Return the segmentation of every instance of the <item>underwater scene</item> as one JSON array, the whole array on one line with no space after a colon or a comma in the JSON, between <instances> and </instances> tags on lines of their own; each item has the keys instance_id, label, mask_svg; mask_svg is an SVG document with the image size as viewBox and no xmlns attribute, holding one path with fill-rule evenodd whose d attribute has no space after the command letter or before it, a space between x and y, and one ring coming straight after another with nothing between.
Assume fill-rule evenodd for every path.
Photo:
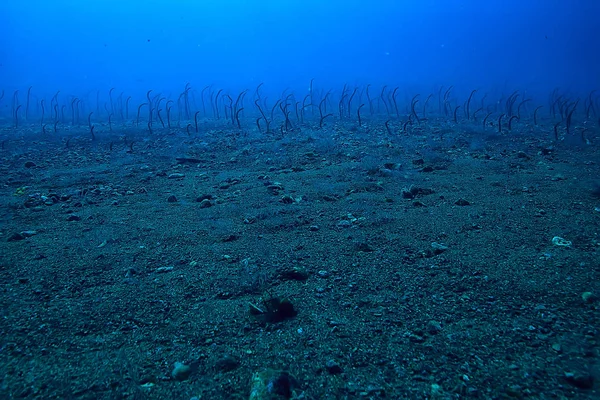
<instances>
[{"instance_id":1,"label":"underwater scene","mask_svg":"<svg viewBox=\"0 0 600 400\"><path fill-rule=\"evenodd\" d=\"M387 399L600 399L600 23L600 2L593 0L395 0L222 0L218 1L2 0L0 12L0 399L183 399L188 400Z\"/></svg>"}]
</instances>

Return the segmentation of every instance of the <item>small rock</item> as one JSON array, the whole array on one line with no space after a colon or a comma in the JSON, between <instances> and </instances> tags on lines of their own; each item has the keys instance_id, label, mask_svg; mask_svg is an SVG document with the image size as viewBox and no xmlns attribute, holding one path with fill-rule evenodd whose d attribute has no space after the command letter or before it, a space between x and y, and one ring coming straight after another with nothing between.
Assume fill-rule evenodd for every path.
<instances>
[{"instance_id":1,"label":"small rock","mask_svg":"<svg viewBox=\"0 0 600 400\"><path fill-rule=\"evenodd\" d=\"M347 228L352 227L352 223L350 221L346 220L342 220L337 223L337 227L342 228Z\"/></svg>"},{"instance_id":2,"label":"small rock","mask_svg":"<svg viewBox=\"0 0 600 400\"><path fill-rule=\"evenodd\" d=\"M213 200L214 198L215 197L209 194L204 194L200 196L196 199L196 202L202 202L204 200Z\"/></svg>"},{"instance_id":3,"label":"small rock","mask_svg":"<svg viewBox=\"0 0 600 400\"><path fill-rule=\"evenodd\" d=\"M406 199L413 199L418 196L422 196L429 195L433 194L434 192L432 189L419 187L417 186L412 185L408 188L403 188L401 192L402 193L402 197Z\"/></svg>"},{"instance_id":4,"label":"small rock","mask_svg":"<svg viewBox=\"0 0 600 400\"><path fill-rule=\"evenodd\" d=\"M185 177L185 175L181 173L173 173L169 175L168 174L168 179L181 179Z\"/></svg>"},{"instance_id":5,"label":"small rock","mask_svg":"<svg viewBox=\"0 0 600 400\"><path fill-rule=\"evenodd\" d=\"M324 270L320 270L319 272L318 270L317 276L324 279L328 278L330 275L328 271Z\"/></svg>"},{"instance_id":6,"label":"small rock","mask_svg":"<svg viewBox=\"0 0 600 400\"><path fill-rule=\"evenodd\" d=\"M552 344L552 348L555 352L560 353L562 351L562 347L561 347L560 343L556 343Z\"/></svg>"},{"instance_id":7,"label":"small rock","mask_svg":"<svg viewBox=\"0 0 600 400\"><path fill-rule=\"evenodd\" d=\"M178 201L175 195L172 195L168 197L167 201L170 203L174 203Z\"/></svg>"},{"instance_id":8,"label":"small rock","mask_svg":"<svg viewBox=\"0 0 600 400\"><path fill-rule=\"evenodd\" d=\"M73 215L70 215L67 219L67 221L71 222L74 221L80 221L81 219L82 218L77 215L71 214Z\"/></svg>"},{"instance_id":9,"label":"small rock","mask_svg":"<svg viewBox=\"0 0 600 400\"><path fill-rule=\"evenodd\" d=\"M564 375L566 381L572 385L578 388L583 389L592 389L593 385L594 378L588 373L570 372L566 372Z\"/></svg>"},{"instance_id":10,"label":"small rock","mask_svg":"<svg viewBox=\"0 0 600 400\"><path fill-rule=\"evenodd\" d=\"M199 204L200 208L209 208L213 206L213 203L209 200L207 199L205 199L199 202L201 203Z\"/></svg>"},{"instance_id":11,"label":"small rock","mask_svg":"<svg viewBox=\"0 0 600 400\"><path fill-rule=\"evenodd\" d=\"M368 243L364 242L360 242L355 245L357 251L362 252L373 252L374 250Z\"/></svg>"},{"instance_id":12,"label":"small rock","mask_svg":"<svg viewBox=\"0 0 600 400\"><path fill-rule=\"evenodd\" d=\"M282 203L287 204L292 204L296 201L295 200L292 196L288 195L284 195L280 200Z\"/></svg>"},{"instance_id":13,"label":"small rock","mask_svg":"<svg viewBox=\"0 0 600 400\"><path fill-rule=\"evenodd\" d=\"M284 188L282 184L278 182L274 182L267 184L267 190L272 194L277 195L279 192L284 190Z\"/></svg>"},{"instance_id":14,"label":"small rock","mask_svg":"<svg viewBox=\"0 0 600 400\"><path fill-rule=\"evenodd\" d=\"M387 163L385 163L384 166L386 169L393 170L398 170L402 168L402 164L389 162Z\"/></svg>"},{"instance_id":15,"label":"small rock","mask_svg":"<svg viewBox=\"0 0 600 400\"><path fill-rule=\"evenodd\" d=\"M31 161L27 161L24 165L25 168L31 168L36 167L36 164L35 163Z\"/></svg>"},{"instance_id":16,"label":"small rock","mask_svg":"<svg viewBox=\"0 0 600 400\"><path fill-rule=\"evenodd\" d=\"M412 199L416 196L408 189L402 189L402 197L406 199Z\"/></svg>"},{"instance_id":17,"label":"small rock","mask_svg":"<svg viewBox=\"0 0 600 400\"><path fill-rule=\"evenodd\" d=\"M417 334L411 334L408 336L410 341L414 343L421 343L425 342L425 337Z\"/></svg>"},{"instance_id":18,"label":"small rock","mask_svg":"<svg viewBox=\"0 0 600 400\"><path fill-rule=\"evenodd\" d=\"M437 384L433 383L435 384L431 384L431 396L436 399L439 398L443 398L445 394L443 389L441 385Z\"/></svg>"},{"instance_id":19,"label":"small rock","mask_svg":"<svg viewBox=\"0 0 600 400\"><path fill-rule=\"evenodd\" d=\"M561 237L555 236L552 240L552 244L556 246L563 247L570 247L572 246L572 242L565 239Z\"/></svg>"},{"instance_id":20,"label":"small rock","mask_svg":"<svg viewBox=\"0 0 600 400\"><path fill-rule=\"evenodd\" d=\"M253 374L250 381L250 393L248 399L251 400L283 400L293 398L299 398L295 390L299 385L296 379L286 371L282 371L267 369Z\"/></svg>"},{"instance_id":21,"label":"small rock","mask_svg":"<svg viewBox=\"0 0 600 400\"><path fill-rule=\"evenodd\" d=\"M236 240L240 239L240 235L235 234L231 234L224 237L223 237L221 241L226 243L231 242L238 241Z\"/></svg>"},{"instance_id":22,"label":"small rock","mask_svg":"<svg viewBox=\"0 0 600 400\"><path fill-rule=\"evenodd\" d=\"M434 254L438 255L442 253L448 249L448 246L445 245L441 243L436 242L432 242L431 245L434 250Z\"/></svg>"},{"instance_id":23,"label":"small rock","mask_svg":"<svg viewBox=\"0 0 600 400\"><path fill-rule=\"evenodd\" d=\"M27 237L31 237L35 235L37 235L38 232L34 230L26 230L28 231L24 231L20 232L20 234L27 238Z\"/></svg>"},{"instance_id":24,"label":"small rock","mask_svg":"<svg viewBox=\"0 0 600 400\"><path fill-rule=\"evenodd\" d=\"M307 280L309 276L308 272L302 267L298 266L292 266L294 267L287 268L283 270L280 274L282 278L290 280L303 281Z\"/></svg>"},{"instance_id":25,"label":"small rock","mask_svg":"<svg viewBox=\"0 0 600 400\"><path fill-rule=\"evenodd\" d=\"M13 235L9 236L8 240L9 242L16 241L24 240L26 237L20 233L14 233Z\"/></svg>"},{"instance_id":26,"label":"small rock","mask_svg":"<svg viewBox=\"0 0 600 400\"><path fill-rule=\"evenodd\" d=\"M581 297L582 297L582 300L586 303L592 303L596 300L596 296L591 292L584 292Z\"/></svg>"},{"instance_id":27,"label":"small rock","mask_svg":"<svg viewBox=\"0 0 600 400\"><path fill-rule=\"evenodd\" d=\"M227 355L226 356L220 359L216 362L215 367L219 370L224 372L228 372L233 370L237 368L240 364L239 360L233 356Z\"/></svg>"},{"instance_id":28,"label":"small rock","mask_svg":"<svg viewBox=\"0 0 600 400\"><path fill-rule=\"evenodd\" d=\"M442 330L441 324L437 321L432 320L428 322L427 327L427 332L430 334L434 335L438 333Z\"/></svg>"},{"instance_id":29,"label":"small rock","mask_svg":"<svg viewBox=\"0 0 600 400\"><path fill-rule=\"evenodd\" d=\"M191 367L180 362L175 362L171 375L175 380L182 381L188 379L192 371Z\"/></svg>"},{"instance_id":30,"label":"small rock","mask_svg":"<svg viewBox=\"0 0 600 400\"><path fill-rule=\"evenodd\" d=\"M554 151L554 147L553 146L549 146L549 147L544 148L543 147L541 151L542 155L549 155Z\"/></svg>"},{"instance_id":31,"label":"small rock","mask_svg":"<svg viewBox=\"0 0 600 400\"><path fill-rule=\"evenodd\" d=\"M455 205L462 206L469 206L470 204L471 203L466 200L461 198L462 199L458 199L455 203Z\"/></svg>"},{"instance_id":32,"label":"small rock","mask_svg":"<svg viewBox=\"0 0 600 400\"><path fill-rule=\"evenodd\" d=\"M330 374L338 374L342 372L342 368L341 367L335 360L331 359L327 361L325 366L327 370Z\"/></svg>"}]
</instances>

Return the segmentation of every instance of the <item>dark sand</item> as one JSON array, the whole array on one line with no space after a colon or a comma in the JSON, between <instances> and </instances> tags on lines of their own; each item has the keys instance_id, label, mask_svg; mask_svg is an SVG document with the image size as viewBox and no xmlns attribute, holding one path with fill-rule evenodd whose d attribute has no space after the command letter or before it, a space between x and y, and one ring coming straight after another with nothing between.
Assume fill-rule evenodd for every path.
<instances>
[{"instance_id":1,"label":"dark sand","mask_svg":"<svg viewBox=\"0 0 600 400\"><path fill-rule=\"evenodd\" d=\"M225 124L202 123L201 132L187 136L185 128L150 133L130 127L96 125L96 140L92 142L86 128L59 127L59 133L43 135L39 126L2 127L0 258L0 347L1 397L31 399L248 399L252 374L270 369L287 371L296 398L317 399L599 398L600 260L600 131L589 128L585 144L577 133L554 143L551 122L537 127L521 122L499 135L495 126L432 119L389 136L381 121L339 123L330 119L322 131L310 125L284 134L259 134L249 120L246 135ZM272 298L290 300L298 314L293 318L274 318L266 303ZM172 377L175 362L190 366L187 376ZM552 244L554 236L572 242L571 247Z\"/></svg>"}]
</instances>

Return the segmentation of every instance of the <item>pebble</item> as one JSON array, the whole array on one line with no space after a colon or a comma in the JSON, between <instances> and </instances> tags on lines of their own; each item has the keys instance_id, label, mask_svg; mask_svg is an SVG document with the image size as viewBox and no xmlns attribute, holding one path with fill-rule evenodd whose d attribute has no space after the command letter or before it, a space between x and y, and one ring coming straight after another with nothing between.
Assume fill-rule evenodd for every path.
<instances>
[{"instance_id":1,"label":"pebble","mask_svg":"<svg viewBox=\"0 0 600 400\"><path fill-rule=\"evenodd\" d=\"M200 201L200 205L199 203L200 208L209 208L213 206L213 204L210 200L206 199L202 199L204 200Z\"/></svg>"},{"instance_id":2,"label":"pebble","mask_svg":"<svg viewBox=\"0 0 600 400\"><path fill-rule=\"evenodd\" d=\"M26 237L20 233L15 233L7 238L9 242L16 241L24 240Z\"/></svg>"},{"instance_id":3,"label":"pebble","mask_svg":"<svg viewBox=\"0 0 600 400\"><path fill-rule=\"evenodd\" d=\"M350 221L346 220L342 220L337 223L337 227L344 228L348 228L352 226L352 223Z\"/></svg>"},{"instance_id":4,"label":"pebble","mask_svg":"<svg viewBox=\"0 0 600 400\"><path fill-rule=\"evenodd\" d=\"M213 200L214 198L215 197L210 194L201 194L196 200L196 202L201 202L205 200Z\"/></svg>"},{"instance_id":5,"label":"pebble","mask_svg":"<svg viewBox=\"0 0 600 400\"><path fill-rule=\"evenodd\" d=\"M309 275L305 268L304 268L300 266L292 266L281 271L281 276L286 279L300 281L304 281L308 279Z\"/></svg>"},{"instance_id":6,"label":"pebble","mask_svg":"<svg viewBox=\"0 0 600 400\"><path fill-rule=\"evenodd\" d=\"M175 380L182 381L188 379L192 371L191 367L180 362L175 362L171 375Z\"/></svg>"},{"instance_id":7,"label":"pebble","mask_svg":"<svg viewBox=\"0 0 600 400\"><path fill-rule=\"evenodd\" d=\"M335 360L331 359L327 361L325 366L327 370L330 374L338 374L342 372L342 368L341 367Z\"/></svg>"},{"instance_id":8,"label":"pebble","mask_svg":"<svg viewBox=\"0 0 600 400\"><path fill-rule=\"evenodd\" d=\"M552 244L556 246L565 247L570 247L572 244L572 242L565 239L561 237L555 236L552 240Z\"/></svg>"},{"instance_id":9,"label":"pebble","mask_svg":"<svg viewBox=\"0 0 600 400\"><path fill-rule=\"evenodd\" d=\"M355 246L356 251L361 252L373 252L374 250L368 243L364 242L358 242L360 243L356 243Z\"/></svg>"},{"instance_id":10,"label":"pebble","mask_svg":"<svg viewBox=\"0 0 600 400\"><path fill-rule=\"evenodd\" d=\"M26 230L28 231L24 231L20 232L20 234L27 238L27 237L31 237L35 235L37 235L38 232L34 230Z\"/></svg>"},{"instance_id":11,"label":"pebble","mask_svg":"<svg viewBox=\"0 0 600 400\"><path fill-rule=\"evenodd\" d=\"M560 353L562 351L562 347L561 347L560 343L554 343L553 345L552 343L552 348L555 352Z\"/></svg>"},{"instance_id":12,"label":"pebble","mask_svg":"<svg viewBox=\"0 0 600 400\"><path fill-rule=\"evenodd\" d=\"M317 276L321 277L319 278L324 278L324 279L329 277L330 275L328 271L324 270L320 270L319 272L318 270Z\"/></svg>"},{"instance_id":13,"label":"pebble","mask_svg":"<svg viewBox=\"0 0 600 400\"><path fill-rule=\"evenodd\" d=\"M266 369L266 370L255 372L250 379L250 391L248 399L251 400L284 400L292 398L300 398L296 393L295 389L299 386L297 380L287 372L278 370Z\"/></svg>"},{"instance_id":14,"label":"pebble","mask_svg":"<svg viewBox=\"0 0 600 400\"><path fill-rule=\"evenodd\" d=\"M292 196L288 195L284 195L279 201L285 204L292 204L296 201L295 200Z\"/></svg>"},{"instance_id":15,"label":"pebble","mask_svg":"<svg viewBox=\"0 0 600 400\"><path fill-rule=\"evenodd\" d=\"M433 335L439 333L442 329L442 328L441 324L437 321L432 320L428 322L427 327L427 331L428 333Z\"/></svg>"},{"instance_id":16,"label":"pebble","mask_svg":"<svg viewBox=\"0 0 600 400\"><path fill-rule=\"evenodd\" d=\"M571 372L565 372L564 376L566 381L572 385L578 388L583 389L589 389L593 387L593 383L594 379L589 373Z\"/></svg>"},{"instance_id":17,"label":"pebble","mask_svg":"<svg viewBox=\"0 0 600 400\"><path fill-rule=\"evenodd\" d=\"M596 296L591 292L584 292L581 297L582 297L582 300L586 303L592 303L596 300Z\"/></svg>"},{"instance_id":18,"label":"pebble","mask_svg":"<svg viewBox=\"0 0 600 400\"><path fill-rule=\"evenodd\" d=\"M240 364L239 360L233 356L227 355L222 358L216 361L215 367L219 370L224 372L228 372L233 370L237 368Z\"/></svg>"},{"instance_id":19,"label":"pebble","mask_svg":"<svg viewBox=\"0 0 600 400\"><path fill-rule=\"evenodd\" d=\"M431 246L437 254L438 254L447 250L448 250L448 246L445 245L441 243L436 242L432 242L431 245Z\"/></svg>"}]
</instances>

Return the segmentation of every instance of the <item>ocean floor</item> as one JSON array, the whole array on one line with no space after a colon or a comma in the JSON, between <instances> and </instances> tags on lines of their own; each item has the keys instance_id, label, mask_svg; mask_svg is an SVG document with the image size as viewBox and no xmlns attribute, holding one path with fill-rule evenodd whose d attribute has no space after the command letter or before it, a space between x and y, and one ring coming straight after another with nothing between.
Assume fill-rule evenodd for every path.
<instances>
[{"instance_id":1,"label":"ocean floor","mask_svg":"<svg viewBox=\"0 0 600 400\"><path fill-rule=\"evenodd\" d=\"M551 123L539 127L523 124L498 134L495 127L430 119L405 131L394 125L391 136L381 121L368 121L360 127L349 121L266 134L203 121L199 134L181 129L147 132L130 127L97 126L94 142L85 127L61 127L58 133L41 134L40 126L1 127L0 294L0 394L1 398L42 399L415 399L600 398L600 132L583 139L568 135L555 143Z\"/></svg>"}]
</instances>

